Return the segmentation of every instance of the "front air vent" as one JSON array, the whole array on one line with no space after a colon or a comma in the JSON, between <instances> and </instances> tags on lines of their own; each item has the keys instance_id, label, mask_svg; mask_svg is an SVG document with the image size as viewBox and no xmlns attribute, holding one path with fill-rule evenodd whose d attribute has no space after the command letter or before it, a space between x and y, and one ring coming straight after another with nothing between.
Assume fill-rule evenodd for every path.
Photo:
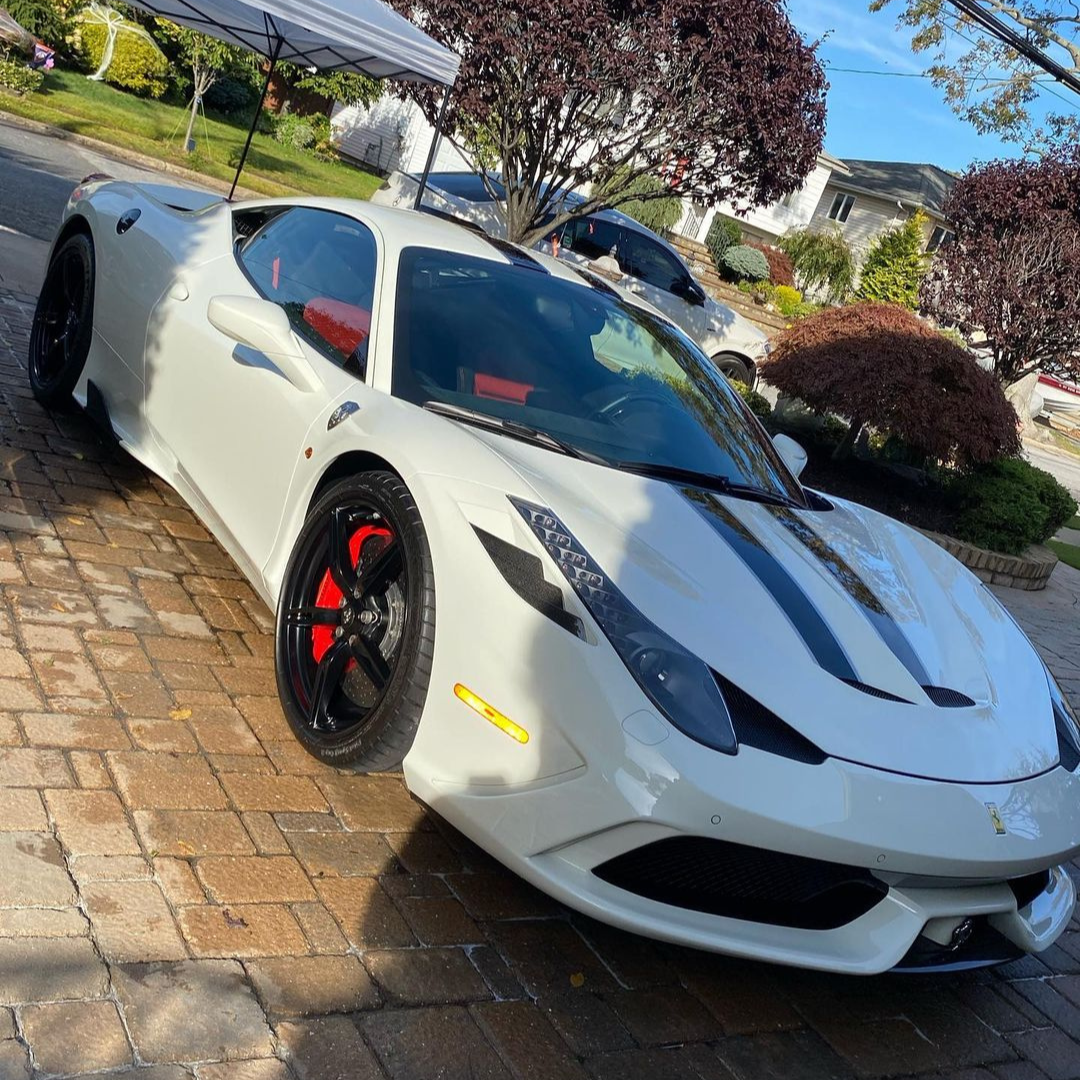
<instances>
[{"instance_id":1,"label":"front air vent","mask_svg":"<svg viewBox=\"0 0 1080 1080\"><path fill-rule=\"evenodd\" d=\"M1018 911L1026 907L1038 896L1047 889L1050 879L1050 870L1043 870L1023 877L1010 880L1008 884L1016 899Z\"/></svg>"},{"instance_id":2,"label":"front air vent","mask_svg":"<svg viewBox=\"0 0 1080 1080\"><path fill-rule=\"evenodd\" d=\"M907 699L902 698L880 689L855 680L843 679L842 681L851 687L867 695L884 700L898 703L911 704Z\"/></svg>"},{"instance_id":3,"label":"front air vent","mask_svg":"<svg viewBox=\"0 0 1080 1080\"><path fill-rule=\"evenodd\" d=\"M921 687L933 703L939 707L948 708L960 708L973 706L977 703L968 696L958 691L943 687L925 685Z\"/></svg>"},{"instance_id":4,"label":"front air vent","mask_svg":"<svg viewBox=\"0 0 1080 1080\"><path fill-rule=\"evenodd\" d=\"M563 628L579 637L585 637L581 619L565 609L562 590L544 577L542 562L540 558L474 525L474 532L504 579L524 601Z\"/></svg>"},{"instance_id":5,"label":"front air vent","mask_svg":"<svg viewBox=\"0 0 1080 1080\"><path fill-rule=\"evenodd\" d=\"M1067 772L1074 772L1080 764L1080 746L1067 719L1055 706L1054 713L1056 726L1059 756L1059 763Z\"/></svg>"},{"instance_id":6,"label":"front air vent","mask_svg":"<svg viewBox=\"0 0 1080 1080\"><path fill-rule=\"evenodd\" d=\"M827 759L827 755L817 746L736 685L720 675L714 673L728 708L732 723L739 745L744 745L802 763L820 765Z\"/></svg>"},{"instance_id":7,"label":"front air vent","mask_svg":"<svg viewBox=\"0 0 1080 1080\"><path fill-rule=\"evenodd\" d=\"M865 869L741 845L711 838L683 836L659 840L613 858L593 869L594 874L608 883L657 902L714 915L800 929L825 930L841 927L865 914L883 899L889 887Z\"/></svg>"}]
</instances>

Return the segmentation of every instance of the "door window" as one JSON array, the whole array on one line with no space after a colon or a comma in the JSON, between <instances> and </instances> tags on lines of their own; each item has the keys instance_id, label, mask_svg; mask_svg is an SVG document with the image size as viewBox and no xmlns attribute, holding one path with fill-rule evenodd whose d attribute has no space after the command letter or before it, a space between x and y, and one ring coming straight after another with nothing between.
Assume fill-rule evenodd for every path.
<instances>
[{"instance_id":1,"label":"door window","mask_svg":"<svg viewBox=\"0 0 1080 1080\"><path fill-rule=\"evenodd\" d=\"M336 363L362 379L365 375L367 346L371 325L376 265L376 245L371 231L357 220L335 212L297 206L275 216L244 243L239 252L240 262L259 293L283 307L295 331Z\"/></svg>"},{"instance_id":2,"label":"door window","mask_svg":"<svg viewBox=\"0 0 1080 1080\"><path fill-rule=\"evenodd\" d=\"M647 284L670 293L676 292L678 284L685 281L689 276L685 267L673 256L660 245L644 236L632 232L630 236L629 265L627 272Z\"/></svg>"},{"instance_id":3,"label":"door window","mask_svg":"<svg viewBox=\"0 0 1080 1080\"><path fill-rule=\"evenodd\" d=\"M626 234L623 229L615 223L592 217L574 218L564 227L561 245L567 251L571 251L589 260L595 260L607 255L618 260L622 269L626 272L624 247Z\"/></svg>"}]
</instances>

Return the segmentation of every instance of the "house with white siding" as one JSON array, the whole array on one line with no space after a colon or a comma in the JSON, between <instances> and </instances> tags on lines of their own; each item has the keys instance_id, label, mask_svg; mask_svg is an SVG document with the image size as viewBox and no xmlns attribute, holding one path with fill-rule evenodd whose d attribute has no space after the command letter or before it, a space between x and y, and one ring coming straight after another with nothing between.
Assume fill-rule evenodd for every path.
<instances>
[{"instance_id":1,"label":"house with white siding","mask_svg":"<svg viewBox=\"0 0 1080 1080\"><path fill-rule=\"evenodd\" d=\"M751 209L748 214L737 219L745 235L749 238L770 244L786 232L809 225L821 200L822 194L834 175L845 176L848 170L845 163L823 151L818 155L815 167L798 190L772 204ZM691 240L704 241L716 214L736 218L734 207L727 203L714 207L706 207L699 203L684 198L684 216L674 231Z\"/></svg>"},{"instance_id":2,"label":"house with white siding","mask_svg":"<svg viewBox=\"0 0 1080 1080\"><path fill-rule=\"evenodd\" d=\"M926 251L933 252L949 234L943 211L944 202L956 179L955 174L931 164L847 159L845 172L832 174L823 190L810 222L812 229L838 228L853 250L859 262L864 257L872 241L883 232L898 225L920 209L926 214Z\"/></svg>"}]
</instances>

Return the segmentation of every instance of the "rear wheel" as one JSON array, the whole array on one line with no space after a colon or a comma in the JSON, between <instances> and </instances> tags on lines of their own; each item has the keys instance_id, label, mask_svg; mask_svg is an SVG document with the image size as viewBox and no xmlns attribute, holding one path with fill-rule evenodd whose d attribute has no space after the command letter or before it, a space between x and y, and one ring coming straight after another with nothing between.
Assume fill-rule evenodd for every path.
<instances>
[{"instance_id":1,"label":"rear wheel","mask_svg":"<svg viewBox=\"0 0 1080 1080\"><path fill-rule=\"evenodd\" d=\"M34 397L49 409L69 406L72 394L82 372L91 347L94 291L94 250L90 236L77 232L59 246L51 259L39 295L31 330L28 359L29 379Z\"/></svg>"},{"instance_id":2,"label":"rear wheel","mask_svg":"<svg viewBox=\"0 0 1080 1080\"><path fill-rule=\"evenodd\" d=\"M426 697L433 653L435 601L430 552L420 516L411 494L399 478L389 472L369 472L337 483L317 502L299 535L287 569L277 615L276 646L277 681L285 713L296 736L309 752L326 763L374 771L397 767L411 746Z\"/></svg>"},{"instance_id":3,"label":"rear wheel","mask_svg":"<svg viewBox=\"0 0 1080 1080\"><path fill-rule=\"evenodd\" d=\"M716 368L730 380L743 383L749 386L753 383L749 367L745 360L733 353L720 353L712 358L712 362Z\"/></svg>"}]
</instances>

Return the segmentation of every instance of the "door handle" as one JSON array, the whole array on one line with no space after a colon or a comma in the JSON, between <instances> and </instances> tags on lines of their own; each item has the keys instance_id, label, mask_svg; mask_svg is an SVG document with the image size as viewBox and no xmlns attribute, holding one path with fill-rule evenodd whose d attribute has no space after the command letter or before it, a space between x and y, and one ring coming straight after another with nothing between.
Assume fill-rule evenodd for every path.
<instances>
[{"instance_id":1,"label":"door handle","mask_svg":"<svg viewBox=\"0 0 1080 1080\"><path fill-rule=\"evenodd\" d=\"M138 208L133 208L120 215L116 224L116 234L123 235L134 225L141 215L141 210Z\"/></svg>"}]
</instances>

